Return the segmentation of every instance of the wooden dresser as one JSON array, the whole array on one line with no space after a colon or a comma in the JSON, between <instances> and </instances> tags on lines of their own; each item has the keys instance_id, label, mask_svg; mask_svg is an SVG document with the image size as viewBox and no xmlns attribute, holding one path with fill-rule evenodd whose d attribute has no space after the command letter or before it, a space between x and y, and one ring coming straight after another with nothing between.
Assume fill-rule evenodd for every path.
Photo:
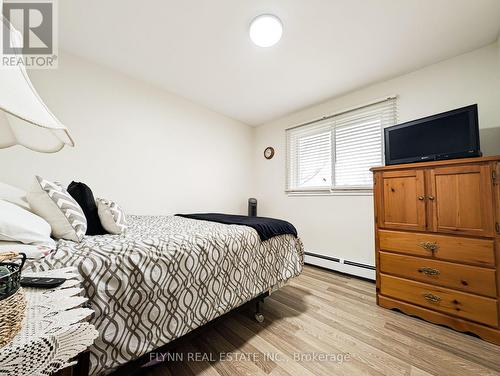
<instances>
[{"instance_id":1,"label":"wooden dresser","mask_svg":"<svg viewBox=\"0 0 500 376\"><path fill-rule=\"evenodd\" d=\"M488 341L500 344L500 303L500 173L499 168L500 156L496 156L390 166L373 168L374 182L377 282L377 304L383 307L398 310L438 324L442 324L463 332L471 332Z\"/></svg>"}]
</instances>

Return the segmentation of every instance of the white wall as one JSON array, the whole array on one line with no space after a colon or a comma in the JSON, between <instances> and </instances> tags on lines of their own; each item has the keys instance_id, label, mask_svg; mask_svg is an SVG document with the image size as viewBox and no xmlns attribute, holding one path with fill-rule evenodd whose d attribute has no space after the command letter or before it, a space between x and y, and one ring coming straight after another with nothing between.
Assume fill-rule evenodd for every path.
<instances>
[{"instance_id":1,"label":"white wall","mask_svg":"<svg viewBox=\"0 0 500 376\"><path fill-rule=\"evenodd\" d=\"M374 265L373 206L372 196L339 196L289 197L284 193L285 181L285 129L310 120L393 94L399 95L399 121L403 122L478 102L480 120L482 148L485 154L500 154L500 68L497 63L498 45L494 44L469 53L384 82L378 83L365 88L300 111L257 128L256 135L255 166L256 170L256 196L259 200L259 211L260 215L284 218L295 224L304 242L306 251L342 258L368 264ZM272 160L265 160L262 153L266 146L274 146L277 154Z\"/></svg>"},{"instance_id":2,"label":"white wall","mask_svg":"<svg viewBox=\"0 0 500 376\"><path fill-rule=\"evenodd\" d=\"M180 212L223 211L242 214L246 207L246 199L251 192L253 129L245 125L171 94L68 54L61 54L58 70L30 71L33 83L49 107L70 130L76 142L76 148L66 148L56 154L39 154L18 146L0 151L0 181L27 188L35 174L66 183L73 180L85 182L93 189L95 195L116 200L130 213L147 214L166 214Z\"/></svg>"}]
</instances>

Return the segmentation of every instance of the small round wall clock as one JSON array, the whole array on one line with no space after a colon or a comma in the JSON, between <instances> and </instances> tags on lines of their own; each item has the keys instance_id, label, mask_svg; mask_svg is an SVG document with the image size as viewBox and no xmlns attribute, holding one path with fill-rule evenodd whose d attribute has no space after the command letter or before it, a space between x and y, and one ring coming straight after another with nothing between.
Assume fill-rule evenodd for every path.
<instances>
[{"instance_id":1,"label":"small round wall clock","mask_svg":"<svg viewBox=\"0 0 500 376\"><path fill-rule=\"evenodd\" d=\"M272 159L275 153L274 148L272 147L267 147L264 151L264 157L269 160Z\"/></svg>"}]
</instances>

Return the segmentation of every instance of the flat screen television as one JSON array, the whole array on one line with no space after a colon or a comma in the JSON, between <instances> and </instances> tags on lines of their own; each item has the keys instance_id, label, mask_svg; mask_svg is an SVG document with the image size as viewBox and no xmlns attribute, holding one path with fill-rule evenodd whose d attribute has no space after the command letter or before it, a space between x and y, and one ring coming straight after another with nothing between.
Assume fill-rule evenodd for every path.
<instances>
[{"instance_id":1,"label":"flat screen television","mask_svg":"<svg viewBox=\"0 0 500 376\"><path fill-rule=\"evenodd\" d=\"M385 164L389 165L419 162L481 156L478 123L478 114L477 105L471 105L465 107L389 127L384 130L385 154Z\"/></svg>"}]
</instances>

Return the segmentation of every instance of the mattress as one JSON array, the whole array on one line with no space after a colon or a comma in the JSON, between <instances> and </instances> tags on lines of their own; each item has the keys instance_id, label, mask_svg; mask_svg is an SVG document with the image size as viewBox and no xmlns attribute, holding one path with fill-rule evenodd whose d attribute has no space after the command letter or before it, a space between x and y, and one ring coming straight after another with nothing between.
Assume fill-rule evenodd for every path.
<instances>
[{"instance_id":1,"label":"mattress","mask_svg":"<svg viewBox=\"0 0 500 376\"><path fill-rule=\"evenodd\" d=\"M303 248L301 240L292 235L281 235L262 242L256 231L250 227L217 223L172 216L128 216L129 228L125 234L115 235L86 236L81 243L63 240L59 241L56 251L43 259L30 262L29 267L36 271L75 265L81 274L85 291L95 313L91 320L100 334L91 349L91 375L107 374L119 366L153 350L175 339L241 305L269 289L282 286L287 280L300 274L303 267Z\"/></svg>"}]
</instances>

